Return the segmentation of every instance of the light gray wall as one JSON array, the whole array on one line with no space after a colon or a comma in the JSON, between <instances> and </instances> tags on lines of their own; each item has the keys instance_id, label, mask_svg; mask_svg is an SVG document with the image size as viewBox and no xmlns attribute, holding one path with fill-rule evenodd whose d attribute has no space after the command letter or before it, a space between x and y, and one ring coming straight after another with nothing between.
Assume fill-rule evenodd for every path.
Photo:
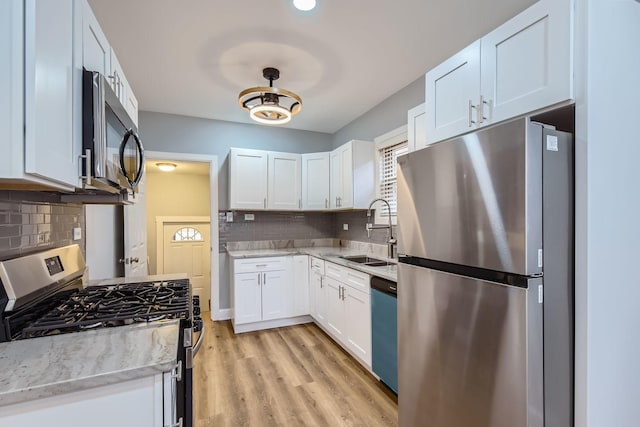
<instances>
[{"instance_id":1,"label":"light gray wall","mask_svg":"<svg viewBox=\"0 0 640 427\"><path fill-rule=\"evenodd\" d=\"M639 425L640 343L638 328L640 324L640 279L638 275L638 263L640 259L640 193L638 187L638 160L640 156L640 140L638 136L638 100L640 96L640 56L637 49L640 36L640 3L633 0L576 0L576 7L576 145L576 422L575 427L631 427Z\"/></svg>"},{"instance_id":2,"label":"light gray wall","mask_svg":"<svg viewBox=\"0 0 640 427\"><path fill-rule=\"evenodd\" d=\"M383 101L338 131L333 136L333 147L335 148L352 139L371 140L390 131L407 124L407 111L425 101L425 80L423 75L416 80Z\"/></svg>"},{"instance_id":3,"label":"light gray wall","mask_svg":"<svg viewBox=\"0 0 640 427\"><path fill-rule=\"evenodd\" d=\"M228 152L231 147L260 149L296 153L303 153L328 151L332 149L332 136L328 134L274 127L229 122L161 113L141 111L139 115L140 134L146 150L217 155L219 164L218 189L219 210L225 210L228 206Z\"/></svg>"}]
</instances>

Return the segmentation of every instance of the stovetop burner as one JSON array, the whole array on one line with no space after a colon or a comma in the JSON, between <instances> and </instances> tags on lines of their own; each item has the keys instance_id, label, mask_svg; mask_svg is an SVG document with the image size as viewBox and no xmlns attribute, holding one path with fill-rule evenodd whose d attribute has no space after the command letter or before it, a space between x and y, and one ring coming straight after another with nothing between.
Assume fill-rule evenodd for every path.
<instances>
[{"instance_id":1,"label":"stovetop burner","mask_svg":"<svg viewBox=\"0 0 640 427\"><path fill-rule=\"evenodd\" d=\"M88 287L73 294L66 300L27 326L22 331L22 338L27 338L106 327L121 326L136 323L157 321L167 319L184 319L189 317L190 297L188 280L177 280L175 281L133 283L113 285Z\"/></svg>"}]
</instances>

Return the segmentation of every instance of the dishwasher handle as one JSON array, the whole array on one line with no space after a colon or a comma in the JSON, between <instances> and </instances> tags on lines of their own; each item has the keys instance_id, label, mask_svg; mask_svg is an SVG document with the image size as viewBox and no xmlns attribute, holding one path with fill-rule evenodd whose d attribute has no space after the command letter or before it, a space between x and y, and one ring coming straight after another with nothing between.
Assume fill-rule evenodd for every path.
<instances>
[{"instance_id":1,"label":"dishwasher handle","mask_svg":"<svg viewBox=\"0 0 640 427\"><path fill-rule=\"evenodd\" d=\"M372 276L370 283L371 289L373 289L395 297L397 297L397 283L389 280L374 276Z\"/></svg>"}]
</instances>

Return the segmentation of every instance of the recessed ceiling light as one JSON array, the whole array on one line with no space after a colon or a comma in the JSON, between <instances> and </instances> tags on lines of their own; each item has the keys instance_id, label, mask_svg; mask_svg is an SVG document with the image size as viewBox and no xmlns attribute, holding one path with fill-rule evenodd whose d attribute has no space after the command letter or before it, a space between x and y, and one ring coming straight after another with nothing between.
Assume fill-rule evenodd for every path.
<instances>
[{"instance_id":1,"label":"recessed ceiling light","mask_svg":"<svg viewBox=\"0 0 640 427\"><path fill-rule=\"evenodd\" d=\"M170 172L176 169L177 165L173 163L156 163L156 165L161 171Z\"/></svg>"},{"instance_id":2,"label":"recessed ceiling light","mask_svg":"<svg viewBox=\"0 0 640 427\"><path fill-rule=\"evenodd\" d=\"M305 11L309 11L315 8L316 4L316 0L293 0L293 4L298 10Z\"/></svg>"}]
</instances>

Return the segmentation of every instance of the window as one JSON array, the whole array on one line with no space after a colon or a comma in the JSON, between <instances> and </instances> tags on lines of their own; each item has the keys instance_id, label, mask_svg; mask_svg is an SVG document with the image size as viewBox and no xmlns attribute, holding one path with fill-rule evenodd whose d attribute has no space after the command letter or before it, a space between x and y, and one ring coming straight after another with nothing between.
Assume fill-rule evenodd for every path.
<instances>
[{"instance_id":1,"label":"window","mask_svg":"<svg viewBox=\"0 0 640 427\"><path fill-rule=\"evenodd\" d=\"M203 240L201 232L194 228L190 227L183 227L176 232L173 237L173 241L201 241Z\"/></svg>"},{"instance_id":2,"label":"window","mask_svg":"<svg viewBox=\"0 0 640 427\"><path fill-rule=\"evenodd\" d=\"M379 163L378 169L379 173L378 181L379 185L378 192L380 197L388 201L391 208L391 214L394 218L397 213L397 157L409 152L408 143L406 140L402 142L380 148L378 153ZM386 208L382 208L379 205L376 210L376 217L381 218L388 219L388 212Z\"/></svg>"}]
</instances>

